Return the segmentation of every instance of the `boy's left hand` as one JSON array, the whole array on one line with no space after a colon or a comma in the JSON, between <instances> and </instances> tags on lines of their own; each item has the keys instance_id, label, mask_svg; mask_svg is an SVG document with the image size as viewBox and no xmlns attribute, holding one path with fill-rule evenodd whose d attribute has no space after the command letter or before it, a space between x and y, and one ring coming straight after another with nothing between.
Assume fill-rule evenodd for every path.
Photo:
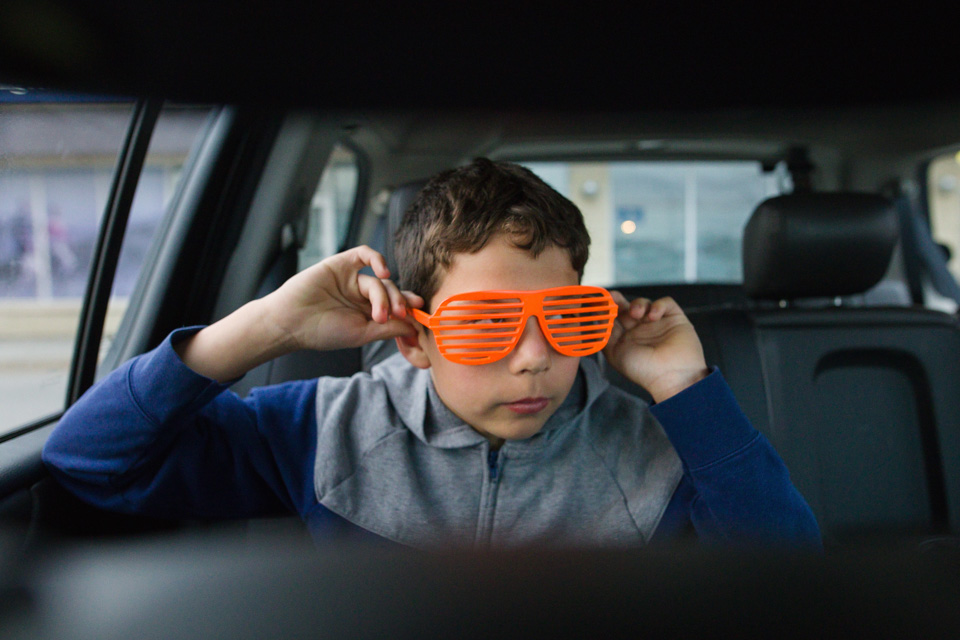
<instances>
[{"instance_id":1,"label":"boy's left hand","mask_svg":"<svg viewBox=\"0 0 960 640\"><path fill-rule=\"evenodd\" d=\"M652 301L641 297L630 303L618 291L610 291L619 308L619 314L604 354L612 366L623 375L648 391L656 402L661 402L701 380L709 373L701 344L694 328L676 302L668 297Z\"/></svg>"}]
</instances>

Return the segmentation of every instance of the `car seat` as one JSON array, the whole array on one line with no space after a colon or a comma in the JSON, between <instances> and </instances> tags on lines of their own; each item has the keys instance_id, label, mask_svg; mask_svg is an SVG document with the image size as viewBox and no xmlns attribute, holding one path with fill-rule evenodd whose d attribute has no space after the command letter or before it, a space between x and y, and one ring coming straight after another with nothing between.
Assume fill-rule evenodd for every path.
<instances>
[{"instance_id":1,"label":"car seat","mask_svg":"<svg viewBox=\"0 0 960 640\"><path fill-rule=\"evenodd\" d=\"M897 306L876 307L836 305L838 297L863 294L883 278L898 238L898 215L891 201L869 194L807 193L777 197L759 204L747 226L743 243L745 291L752 302L739 308L704 308L687 313L701 337L709 363L719 365L749 418L770 439L787 464L794 482L814 510L828 541L868 535L924 535L956 530L960 524L960 340L957 318L934 310Z\"/></svg>"}]
</instances>

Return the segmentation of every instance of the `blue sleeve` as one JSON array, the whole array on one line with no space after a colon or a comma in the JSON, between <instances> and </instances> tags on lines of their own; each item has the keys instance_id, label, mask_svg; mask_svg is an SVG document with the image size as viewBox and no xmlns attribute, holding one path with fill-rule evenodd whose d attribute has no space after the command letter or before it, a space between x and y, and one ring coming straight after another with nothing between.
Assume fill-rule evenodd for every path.
<instances>
[{"instance_id":1,"label":"blue sleeve","mask_svg":"<svg viewBox=\"0 0 960 640\"><path fill-rule=\"evenodd\" d=\"M715 369L707 378L663 402L651 407L651 411L661 424L683 463L684 475L654 537L658 539L678 533L687 519L701 540L724 543L735 542L796 545L818 548L822 545L819 529L812 511L792 483L785 465L768 440L751 426L719 371Z\"/></svg>"},{"instance_id":2,"label":"blue sleeve","mask_svg":"<svg viewBox=\"0 0 960 640\"><path fill-rule=\"evenodd\" d=\"M154 350L130 361L99 382L65 413L44 447L42 458L54 477L76 496L103 509L168 518L230 518L294 512L304 514L314 503L312 483L316 433L315 401L316 381L290 383L257 390L243 400L222 384L191 371L172 349L174 341L192 333L195 329L176 331Z\"/></svg>"}]
</instances>

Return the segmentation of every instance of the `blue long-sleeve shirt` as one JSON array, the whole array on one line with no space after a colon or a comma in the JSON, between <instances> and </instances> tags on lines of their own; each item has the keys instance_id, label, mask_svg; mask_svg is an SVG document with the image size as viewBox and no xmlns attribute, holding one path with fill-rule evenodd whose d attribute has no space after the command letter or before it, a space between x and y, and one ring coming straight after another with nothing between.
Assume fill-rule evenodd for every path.
<instances>
[{"instance_id":1,"label":"blue long-sleeve shirt","mask_svg":"<svg viewBox=\"0 0 960 640\"><path fill-rule=\"evenodd\" d=\"M283 513L299 513L318 539L361 530L416 547L452 544L637 544L674 537L692 527L702 539L820 546L815 519L770 443L748 423L719 372L650 409L637 399L608 385L593 362L583 362L572 392L539 434L526 441L511 441L493 453L484 437L459 421L438 399L427 374L394 357L372 372L348 378L301 381L257 389L244 399L184 366L171 344L187 334L175 331L160 347L123 365L91 389L66 413L46 444L42 457L57 480L81 498L101 508L175 518L251 517Z\"/></svg>"}]
</instances>

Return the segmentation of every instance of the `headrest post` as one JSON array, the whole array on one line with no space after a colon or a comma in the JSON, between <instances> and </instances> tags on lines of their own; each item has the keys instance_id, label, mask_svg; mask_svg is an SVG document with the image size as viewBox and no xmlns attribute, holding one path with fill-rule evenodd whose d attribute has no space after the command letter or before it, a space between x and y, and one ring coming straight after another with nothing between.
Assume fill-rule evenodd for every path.
<instances>
[{"instance_id":1,"label":"headrest post","mask_svg":"<svg viewBox=\"0 0 960 640\"><path fill-rule=\"evenodd\" d=\"M788 152L786 160L787 168L793 183L793 193L807 193L813 191L812 176L816 166L810 161L808 150L804 147L793 147Z\"/></svg>"}]
</instances>

